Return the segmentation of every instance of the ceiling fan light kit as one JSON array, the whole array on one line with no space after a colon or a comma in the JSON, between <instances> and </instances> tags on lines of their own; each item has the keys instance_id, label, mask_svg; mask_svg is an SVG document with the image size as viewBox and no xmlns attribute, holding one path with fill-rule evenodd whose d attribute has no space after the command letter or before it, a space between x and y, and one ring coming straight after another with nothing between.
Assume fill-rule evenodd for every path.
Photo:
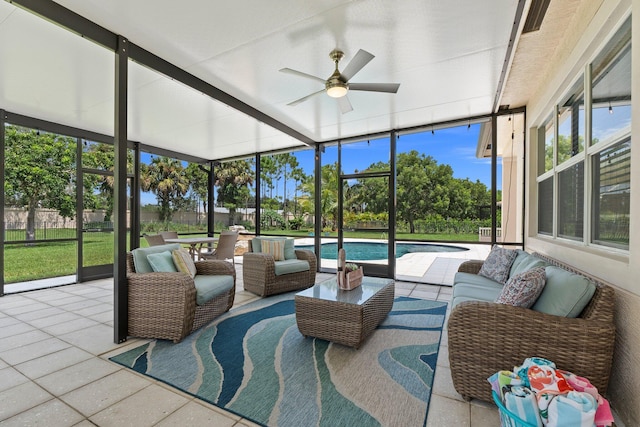
<instances>
[{"instance_id":1,"label":"ceiling fan light kit","mask_svg":"<svg viewBox=\"0 0 640 427\"><path fill-rule=\"evenodd\" d=\"M338 98L342 97L346 95L348 91L348 86L345 84L340 82L333 84L327 81L326 86L326 94L333 98Z\"/></svg>"},{"instance_id":2,"label":"ceiling fan light kit","mask_svg":"<svg viewBox=\"0 0 640 427\"><path fill-rule=\"evenodd\" d=\"M320 93L325 92L328 96L340 100L339 104L343 113L348 112L352 110L351 104L346 97L350 87L349 80L369 62L375 57L371 54L363 50L359 50L354 57L346 67L342 73L339 70L338 65L340 60L344 57L344 53L337 48L330 52L329 57L335 62L335 69L333 73L327 80L305 73L287 68L280 69L280 71L324 82L325 89L310 94L289 103L287 105L292 106L296 105ZM393 93L397 92L400 84L384 83L353 83L352 90Z\"/></svg>"}]
</instances>

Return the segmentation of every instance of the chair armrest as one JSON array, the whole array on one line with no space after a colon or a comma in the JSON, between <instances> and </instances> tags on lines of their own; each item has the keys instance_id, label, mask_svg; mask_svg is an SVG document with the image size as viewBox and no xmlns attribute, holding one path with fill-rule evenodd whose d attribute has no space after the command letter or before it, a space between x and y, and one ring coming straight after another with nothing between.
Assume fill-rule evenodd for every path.
<instances>
[{"instance_id":1,"label":"chair armrest","mask_svg":"<svg viewBox=\"0 0 640 427\"><path fill-rule=\"evenodd\" d=\"M266 278L275 278L275 261L273 255L263 253L249 252L243 253L243 275L246 277L248 273L255 275L257 274Z\"/></svg>"},{"instance_id":2,"label":"chair armrest","mask_svg":"<svg viewBox=\"0 0 640 427\"><path fill-rule=\"evenodd\" d=\"M230 263L226 261L220 260L204 260L195 262L196 269L198 275L233 275L235 280L236 272L234 266Z\"/></svg>"},{"instance_id":3,"label":"chair armrest","mask_svg":"<svg viewBox=\"0 0 640 427\"><path fill-rule=\"evenodd\" d=\"M192 278L183 273L179 272L154 272L150 273L131 273L127 275L127 279L129 288L129 292L139 292L141 289L149 286L163 289L163 293L180 292L185 292L192 288L195 293L195 286ZM158 292L154 292L150 294L155 294Z\"/></svg>"},{"instance_id":4,"label":"chair armrest","mask_svg":"<svg viewBox=\"0 0 640 427\"><path fill-rule=\"evenodd\" d=\"M310 271L314 271L314 273L317 269L317 259L314 252L309 250L296 249L295 251L297 259L302 260L304 260L308 262L310 267Z\"/></svg>"},{"instance_id":5,"label":"chair armrest","mask_svg":"<svg viewBox=\"0 0 640 427\"><path fill-rule=\"evenodd\" d=\"M478 274L484 262L485 261L479 260L468 260L459 265L458 272L462 272L474 274Z\"/></svg>"},{"instance_id":6,"label":"chair armrest","mask_svg":"<svg viewBox=\"0 0 640 427\"><path fill-rule=\"evenodd\" d=\"M129 318L128 333L133 336L168 339L178 342L191 331L195 315L196 299L196 291L193 279L187 274L176 272L132 273L127 276L128 290L128 313Z\"/></svg>"},{"instance_id":7,"label":"chair armrest","mask_svg":"<svg viewBox=\"0 0 640 427\"><path fill-rule=\"evenodd\" d=\"M486 379L499 370L509 370L521 364L525 358L535 356L552 360L560 368L588 378L601 393L605 393L608 385L615 339L615 327L612 323L576 318L559 317L519 307L489 302L466 301L453 308L448 321L449 359L454 386L461 395L491 401L490 387Z\"/></svg>"}]
</instances>

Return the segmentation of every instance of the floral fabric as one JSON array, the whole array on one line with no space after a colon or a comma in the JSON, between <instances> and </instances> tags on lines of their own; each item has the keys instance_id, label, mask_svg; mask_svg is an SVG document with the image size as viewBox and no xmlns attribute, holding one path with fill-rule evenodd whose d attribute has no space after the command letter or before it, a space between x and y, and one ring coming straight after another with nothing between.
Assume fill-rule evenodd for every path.
<instances>
[{"instance_id":1,"label":"floral fabric","mask_svg":"<svg viewBox=\"0 0 640 427\"><path fill-rule=\"evenodd\" d=\"M510 272L510 268L517 255L517 251L508 249L501 248L496 245L494 245L490 253L484 262L478 274L503 284L507 281Z\"/></svg>"},{"instance_id":2,"label":"floral fabric","mask_svg":"<svg viewBox=\"0 0 640 427\"><path fill-rule=\"evenodd\" d=\"M542 292L546 282L546 275L544 267L538 267L510 277L495 302L519 307L530 308L536 301Z\"/></svg>"}]
</instances>

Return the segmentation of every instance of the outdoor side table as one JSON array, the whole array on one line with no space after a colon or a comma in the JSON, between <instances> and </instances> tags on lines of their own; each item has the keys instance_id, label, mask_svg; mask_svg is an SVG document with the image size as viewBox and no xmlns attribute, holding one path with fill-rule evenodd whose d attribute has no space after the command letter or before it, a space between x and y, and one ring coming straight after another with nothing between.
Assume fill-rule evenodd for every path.
<instances>
[{"instance_id":1,"label":"outdoor side table","mask_svg":"<svg viewBox=\"0 0 640 427\"><path fill-rule=\"evenodd\" d=\"M302 335L319 338L352 347L359 348L366 339L384 319L392 308L394 297L394 281L390 279L368 277L364 276L361 286L349 291L339 289L335 278L329 280L297 293L294 298L297 325Z\"/></svg>"}]
</instances>

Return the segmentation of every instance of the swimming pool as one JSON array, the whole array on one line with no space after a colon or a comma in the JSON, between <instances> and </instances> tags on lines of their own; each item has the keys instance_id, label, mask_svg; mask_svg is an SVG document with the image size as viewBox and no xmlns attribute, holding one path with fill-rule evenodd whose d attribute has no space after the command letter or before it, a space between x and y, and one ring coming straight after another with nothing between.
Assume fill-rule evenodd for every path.
<instances>
[{"instance_id":1,"label":"swimming pool","mask_svg":"<svg viewBox=\"0 0 640 427\"><path fill-rule=\"evenodd\" d=\"M380 242L345 242L343 246L346 252L347 260L359 261L387 259L388 253L388 244ZM469 249L461 247L444 245L422 243L396 243L396 259L408 253L423 252L457 252L466 251ZM322 243L321 252L323 259L337 259L337 250L338 248L337 243ZM313 245L304 245L300 246L296 245L296 249L303 249L314 250Z\"/></svg>"}]
</instances>

